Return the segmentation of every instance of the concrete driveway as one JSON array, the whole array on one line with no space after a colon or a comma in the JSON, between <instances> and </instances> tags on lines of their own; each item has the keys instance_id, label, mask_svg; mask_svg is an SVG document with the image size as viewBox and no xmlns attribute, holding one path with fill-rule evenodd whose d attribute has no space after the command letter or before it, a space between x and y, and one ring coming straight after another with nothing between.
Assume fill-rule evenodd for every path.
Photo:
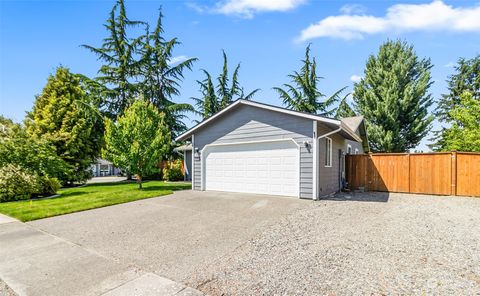
<instances>
[{"instance_id":1,"label":"concrete driveway","mask_svg":"<svg viewBox=\"0 0 480 296\"><path fill-rule=\"evenodd\" d=\"M0 276L7 282L16 281L14 286L29 295L61 295L67 291L72 295L77 294L99 295L123 282L127 282L142 276L159 276L181 283L192 277L196 270L202 270L217 260L233 252L249 239L294 211L308 206L311 201L285 197L274 197L262 195L185 191L178 191L171 195L34 221L27 224L27 229L22 228L19 222L0 225L0 243L3 249L15 248L19 240L29 242L21 252L37 252L39 257L30 257L23 266L15 273L16 262L9 261L10 267L0 259ZM77 247L85 251L80 258L72 258L71 254L76 252ZM54 266L50 274L42 274L42 265ZM53 236L56 241L45 243L45 236ZM39 270L29 270L33 266ZM33 273L36 277L31 277L28 273Z\"/></svg>"}]
</instances>

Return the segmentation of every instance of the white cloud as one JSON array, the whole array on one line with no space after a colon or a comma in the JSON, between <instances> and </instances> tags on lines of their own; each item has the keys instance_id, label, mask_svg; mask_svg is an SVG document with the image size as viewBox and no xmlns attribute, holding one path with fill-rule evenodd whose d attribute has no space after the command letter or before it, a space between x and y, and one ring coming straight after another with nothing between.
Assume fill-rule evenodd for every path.
<instances>
[{"instance_id":1,"label":"white cloud","mask_svg":"<svg viewBox=\"0 0 480 296\"><path fill-rule=\"evenodd\" d=\"M448 68L454 68L456 64L457 63L451 62L448 63L444 65L444 66Z\"/></svg>"},{"instance_id":2,"label":"white cloud","mask_svg":"<svg viewBox=\"0 0 480 296\"><path fill-rule=\"evenodd\" d=\"M228 15L235 15L246 18L252 18L256 13L278 11L282 12L286 11L291 10L301 5L307 1L305 0L225 0L217 2L215 6L209 9L210 12L223 14ZM202 11L206 10L202 7L194 5L189 5L194 8L198 11L200 7Z\"/></svg>"},{"instance_id":3,"label":"white cloud","mask_svg":"<svg viewBox=\"0 0 480 296\"><path fill-rule=\"evenodd\" d=\"M367 10L368 9L364 6L360 4L346 4L340 8L340 12L343 14L348 14L346 15L353 14L365 14Z\"/></svg>"},{"instance_id":4,"label":"white cloud","mask_svg":"<svg viewBox=\"0 0 480 296\"><path fill-rule=\"evenodd\" d=\"M397 4L388 8L385 16L381 17L361 14L350 15L345 13L338 16L330 16L312 25L301 31L298 41L304 41L315 38L324 37L340 38L348 40L353 39L361 39L366 35L386 32L387 31L440 31L463 32L480 32L480 5L476 5L471 7L455 7L446 4L440 0L436 0L427 4Z\"/></svg>"},{"instance_id":5,"label":"white cloud","mask_svg":"<svg viewBox=\"0 0 480 296\"><path fill-rule=\"evenodd\" d=\"M355 83L357 83L361 81L362 77L358 75L352 75L350 78L351 81Z\"/></svg>"},{"instance_id":6,"label":"white cloud","mask_svg":"<svg viewBox=\"0 0 480 296\"><path fill-rule=\"evenodd\" d=\"M168 65L174 65L185 61L190 58L190 57L183 55L179 55L181 56L176 56L170 59L170 62L169 60Z\"/></svg>"}]
</instances>

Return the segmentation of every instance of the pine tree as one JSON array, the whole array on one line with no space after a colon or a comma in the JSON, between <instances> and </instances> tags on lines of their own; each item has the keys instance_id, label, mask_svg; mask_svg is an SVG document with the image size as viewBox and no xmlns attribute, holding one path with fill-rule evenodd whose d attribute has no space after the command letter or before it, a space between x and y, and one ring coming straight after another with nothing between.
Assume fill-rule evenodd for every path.
<instances>
[{"instance_id":1,"label":"pine tree","mask_svg":"<svg viewBox=\"0 0 480 296\"><path fill-rule=\"evenodd\" d=\"M429 58L420 59L416 54L412 46L403 41L388 41L381 45L377 55L371 55L366 63L365 76L360 82L355 84L355 88L353 96L358 112L365 117L371 150L381 152L404 152L417 146L420 141L430 130L433 116L428 115L428 108L434 103L428 88L432 85L430 70L432 66Z\"/></svg>"},{"instance_id":2,"label":"pine tree","mask_svg":"<svg viewBox=\"0 0 480 296\"><path fill-rule=\"evenodd\" d=\"M245 95L244 89L239 82L239 76L240 64L237 64L232 75L231 79L229 78L228 67L228 59L226 54L223 50L223 64L222 71L217 78L217 86L215 87L210 73L206 70L202 70L206 77L204 80L196 82L199 84L202 97L198 98L192 97L197 107L197 112L203 119L207 118L220 111L234 101L238 99L250 100L260 89L256 89Z\"/></svg>"},{"instance_id":3,"label":"pine tree","mask_svg":"<svg viewBox=\"0 0 480 296\"><path fill-rule=\"evenodd\" d=\"M108 115L113 118L121 114L127 107L138 95L138 86L134 80L138 72L140 61L137 54L140 45L144 36L131 39L127 33L128 28L146 24L143 22L129 20L126 14L124 0L118 0L111 11L105 27L109 33L108 37L104 38L102 46L99 49L89 45L82 45L98 56L98 59L104 63L98 71L100 75L96 79L103 85L107 100L105 103Z\"/></svg>"},{"instance_id":4,"label":"pine tree","mask_svg":"<svg viewBox=\"0 0 480 296\"><path fill-rule=\"evenodd\" d=\"M176 137L180 133L186 130L186 125L181 121L186 117L185 113L190 112L194 112L194 108L189 103L178 104L173 101L173 97L180 95L180 82L184 79L184 70L191 70L197 58L189 58L174 65L172 64L173 50L180 42L175 38L167 41L163 36L164 31L162 25L163 14L160 10L156 26L153 32L149 32L148 25L146 30L145 41L141 50L142 56L140 67L140 88L141 94L145 100L152 103L159 111L165 113L165 122L172 132L172 137Z\"/></svg>"},{"instance_id":5,"label":"pine tree","mask_svg":"<svg viewBox=\"0 0 480 296\"><path fill-rule=\"evenodd\" d=\"M36 97L33 109L27 116L26 120L27 132L35 138L45 140L54 146L57 154L69 165L72 173L60 177L64 182L85 181L90 175L89 167L95 161L99 154L103 143L103 124L97 113L94 101L85 91L82 87L80 78L76 75L71 73L67 68L58 67L54 76L50 76L41 94Z\"/></svg>"},{"instance_id":6,"label":"pine tree","mask_svg":"<svg viewBox=\"0 0 480 296\"><path fill-rule=\"evenodd\" d=\"M455 74L451 75L448 80L448 93L443 95L438 104L436 114L441 122L448 124L439 131L435 131L433 141L435 142L430 146L433 150L440 151L448 151L453 149L471 151L478 151L480 147L476 150L471 148L470 144L475 143L475 141L468 140L470 143L462 142L467 140L469 137L463 137L455 140L456 144L452 145L452 139L456 137L451 133L461 131L464 124L459 118L458 113L459 111L470 113L475 101L480 102L480 54L471 59L460 58L455 68ZM472 98L468 100L461 97L467 95ZM452 110L457 110L458 112L452 113ZM456 113L456 116L451 115Z\"/></svg>"},{"instance_id":7,"label":"pine tree","mask_svg":"<svg viewBox=\"0 0 480 296\"><path fill-rule=\"evenodd\" d=\"M350 94L348 94L344 96L344 98L340 101L339 105L336 110L335 117L335 118L339 119L347 117L351 117L356 116L356 113L355 112L349 104L348 105L347 99Z\"/></svg>"},{"instance_id":8,"label":"pine tree","mask_svg":"<svg viewBox=\"0 0 480 296\"><path fill-rule=\"evenodd\" d=\"M292 84L284 84L283 88L279 87L272 88L278 93L284 104L287 108L297 111L315 114L319 114L325 116L330 116L334 114L335 110L329 108L338 100L339 96L347 87L343 87L328 98L324 99L325 95L321 93L318 87L318 84L322 78L316 74L317 66L316 59L310 57L310 45L308 45L305 52L305 58L302 62L302 66L299 72L295 71L287 76L292 80Z\"/></svg>"}]
</instances>

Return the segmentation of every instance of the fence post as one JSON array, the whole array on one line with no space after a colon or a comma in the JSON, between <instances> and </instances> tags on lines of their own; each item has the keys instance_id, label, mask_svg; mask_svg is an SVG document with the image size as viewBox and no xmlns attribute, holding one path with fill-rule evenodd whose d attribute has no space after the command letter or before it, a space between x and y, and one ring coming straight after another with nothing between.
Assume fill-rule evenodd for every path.
<instances>
[{"instance_id":1,"label":"fence post","mask_svg":"<svg viewBox=\"0 0 480 296\"><path fill-rule=\"evenodd\" d=\"M411 174L412 176L411 171L411 162L410 153L406 154L408 155L408 193L411 193Z\"/></svg>"},{"instance_id":2,"label":"fence post","mask_svg":"<svg viewBox=\"0 0 480 296\"><path fill-rule=\"evenodd\" d=\"M458 193L456 191L457 179L457 152L455 151L451 153L451 195L455 195L454 196Z\"/></svg>"}]
</instances>

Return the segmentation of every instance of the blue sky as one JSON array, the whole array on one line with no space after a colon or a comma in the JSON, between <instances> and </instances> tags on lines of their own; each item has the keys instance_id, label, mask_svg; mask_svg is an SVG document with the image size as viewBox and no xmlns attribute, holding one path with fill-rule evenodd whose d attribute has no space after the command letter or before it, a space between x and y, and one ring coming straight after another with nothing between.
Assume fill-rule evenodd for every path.
<instances>
[{"instance_id":1,"label":"blue sky","mask_svg":"<svg viewBox=\"0 0 480 296\"><path fill-rule=\"evenodd\" d=\"M216 75L221 69L221 49L225 50L232 65L241 62L240 81L247 91L257 88L261 89L254 100L281 106L279 98L272 88L288 81L286 76L299 67L307 44L312 42L312 53L317 58L320 76L325 78L320 85L321 91L328 95L346 85L352 90L354 80L362 76L366 60L370 54L375 53L381 43L387 39L403 39L413 44L419 56L431 58L433 64L432 77L435 82L430 91L436 99L445 91L447 78L453 71L452 65L460 57L470 58L480 53L480 1L347 1L280 0L172 1L146 1L126 0L127 12L130 19L148 21L153 24L156 20L158 8L162 5L165 17L164 22L167 37L178 37L182 43L175 52L176 57L186 56L199 58L192 72L187 72L178 102L191 102L190 97L199 95L198 86L194 81L202 78L200 68ZM99 46L106 33L102 25L115 1L10 1L0 0L0 113L17 121L22 121L26 111L31 109L36 94L40 93L48 76L59 64L68 67L74 72L94 77L100 65L95 56L79 46L83 44ZM417 148L426 150L427 138Z\"/></svg>"}]
</instances>

